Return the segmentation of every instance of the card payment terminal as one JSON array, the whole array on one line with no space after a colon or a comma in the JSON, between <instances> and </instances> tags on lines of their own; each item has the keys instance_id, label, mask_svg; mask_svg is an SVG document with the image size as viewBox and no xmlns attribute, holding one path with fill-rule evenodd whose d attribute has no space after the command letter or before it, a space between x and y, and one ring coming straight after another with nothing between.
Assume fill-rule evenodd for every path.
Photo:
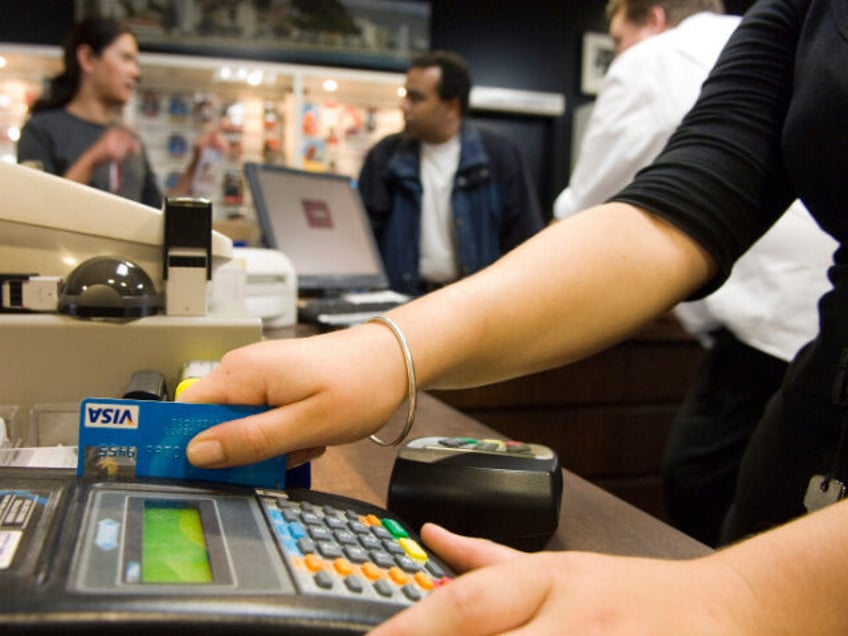
<instances>
[{"instance_id":1,"label":"card payment terminal","mask_svg":"<svg viewBox=\"0 0 848 636\"><path fill-rule=\"evenodd\" d=\"M199 483L86 481L63 469L0 468L0 621L4 633L88 633L104 630L124 635L176 629L185 634L354 634L363 632L450 581L448 568L425 550L415 536L387 511L363 502L308 490L294 489L283 491Z\"/></svg>"}]
</instances>

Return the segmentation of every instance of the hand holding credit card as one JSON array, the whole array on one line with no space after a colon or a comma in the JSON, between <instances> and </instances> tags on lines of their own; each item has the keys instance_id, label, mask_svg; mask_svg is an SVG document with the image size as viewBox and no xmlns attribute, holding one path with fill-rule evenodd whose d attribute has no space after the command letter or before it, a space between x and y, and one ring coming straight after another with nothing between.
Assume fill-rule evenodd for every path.
<instances>
[{"instance_id":1,"label":"hand holding credit card","mask_svg":"<svg viewBox=\"0 0 848 636\"><path fill-rule=\"evenodd\" d=\"M148 477L210 481L280 489L285 487L286 463L285 455L275 457L250 465L219 469L203 469L191 465L186 458L186 447L189 440L203 430L222 422L244 417L267 410L267 406L241 406L126 399L89 398L82 401L80 409L79 442L77 474L96 479L112 479L131 480L137 477Z\"/></svg>"}]
</instances>

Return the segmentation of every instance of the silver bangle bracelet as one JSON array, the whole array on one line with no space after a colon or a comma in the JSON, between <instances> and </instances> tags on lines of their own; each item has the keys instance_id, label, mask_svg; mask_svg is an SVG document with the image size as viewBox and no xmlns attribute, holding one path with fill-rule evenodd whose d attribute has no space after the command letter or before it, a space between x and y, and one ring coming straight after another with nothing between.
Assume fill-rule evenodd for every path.
<instances>
[{"instance_id":1,"label":"silver bangle bracelet","mask_svg":"<svg viewBox=\"0 0 848 636\"><path fill-rule=\"evenodd\" d=\"M403 333L394 321L382 314L369 319L366 323L377 322L388 327L393 333L401 348L407 372L408 392L408 406L406 422L402 431L394 440L386 442L373 433L368 438L380 446L395 446L401 443L408 435L414 423L417 404L417 385L414 365L412 355L407 341Z\"/></svg>"}]
</instances>

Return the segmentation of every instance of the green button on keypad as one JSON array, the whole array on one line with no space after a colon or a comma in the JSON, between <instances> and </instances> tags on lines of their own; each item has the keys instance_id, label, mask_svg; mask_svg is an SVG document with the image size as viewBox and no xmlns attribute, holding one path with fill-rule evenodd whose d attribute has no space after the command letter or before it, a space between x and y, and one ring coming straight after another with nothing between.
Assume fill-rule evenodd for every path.
<instances>
[{"instance_id":1,"label":"green button on keypad","mask_svg":"<svg viewBox=\"0 0 848 636\"><path fill-rule=\"evenodd\" d=\"M386 530L395 538L403 538L408 537L408 533L406 531L399 523L392 519L388 518L382 519L382 523Z\"/></svg>"}]
</instances>

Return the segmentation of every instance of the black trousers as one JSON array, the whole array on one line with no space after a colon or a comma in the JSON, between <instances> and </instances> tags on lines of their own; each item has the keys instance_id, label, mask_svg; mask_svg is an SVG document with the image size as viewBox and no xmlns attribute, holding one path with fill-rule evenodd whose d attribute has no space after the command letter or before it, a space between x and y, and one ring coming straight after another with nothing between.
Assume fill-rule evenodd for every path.
<instances>
[{"instance_id":1,"label":"black trousers","mask_svg":"<svg viewBox=\"0 0 848 636\"><path fill-rule=\"evenodd\" d=\"M845 334L838 333L821 335L812 343L803 348L789 366L782 387L768 404L762 419L752 435L740 466L734 501L724 520L719 542L729 543L805 514L803 500L810 480L814 475L831 473L844 482L848 476L848 449L839 447L840 432L848 422L848 408L844 405L845 389L840 378L840 358L845 347ZM842 399L835 401L833 396L838 384Z\"/></svg>"},{"instance_id":2,"label":"black trousers","mask_svg":"<svg viewBox=\"0 0 848 636\"><path fill-rule=\"evenodd\" d=\"M718 544L722 523L733 501L737 486L737 476L750 439L762 417L768 402L779 389L788 365L783 361L744 344L726 329L715 333L715 343L708 353L674 420L663 458L663 473L670 518L676 527L704 543L713 546Z\"/></svg>"}]
</instances>

